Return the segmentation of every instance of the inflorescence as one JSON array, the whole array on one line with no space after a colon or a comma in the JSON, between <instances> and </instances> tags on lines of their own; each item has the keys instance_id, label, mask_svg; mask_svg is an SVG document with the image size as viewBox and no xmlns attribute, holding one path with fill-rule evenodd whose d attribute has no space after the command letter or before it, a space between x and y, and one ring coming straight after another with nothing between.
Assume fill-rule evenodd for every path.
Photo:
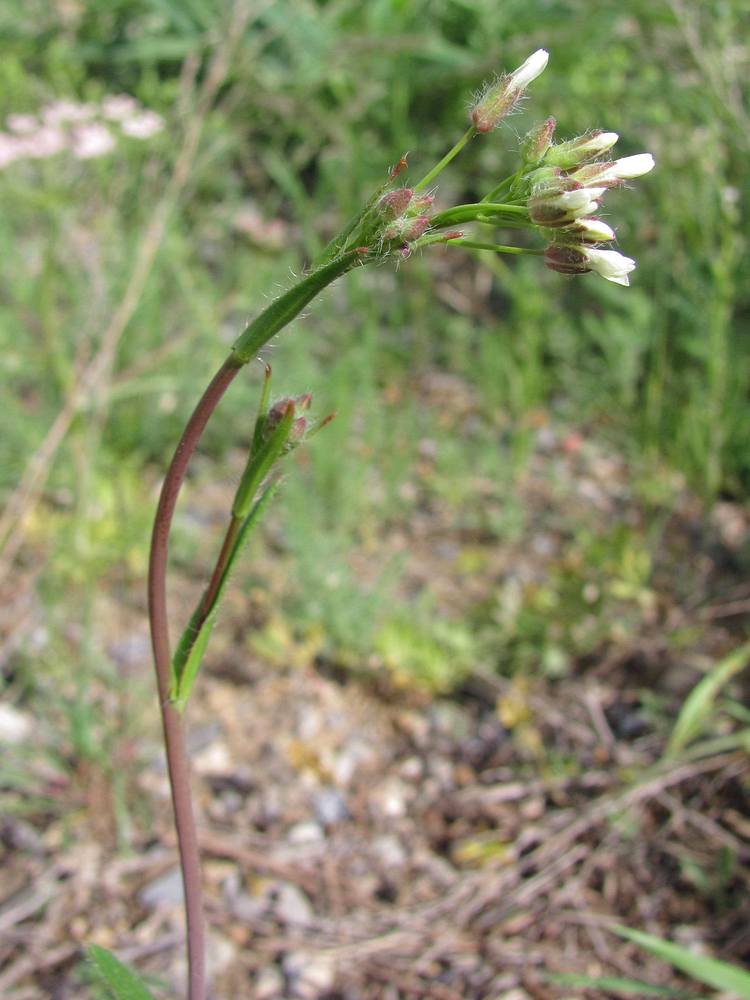
<instances>
[{"instance_id":1,"label":"inflorescence","mask_svg":"<svg viewBox=\"0 0 750 1000\"><path fill-rule=\"evenodd\" d=\"M439 244L543 256L546 267L568 275L595 272L610 281L626 286L636 261L602 245L616 240L615 231L597 215L607 190L652 170L655 158L648 152L613 160L606 158L619 138L616 132L597 130L554 144L555 120L551 117L533 127L520 144L520 167L477 203L458 206L430 215L434 196L425 190L471 139L495 129L516 106L530 83L547 67L548 53L540 48L513 72L499 77L483 89L470 110L470 128L441 161L414 187L393 187L393 182L407 163L404 157L391 172L389 180L373 197L356 222L330 245L325 260L356 249L362 260L376 260L393 253L405 258L418 248ZM533 230L547 241L546 249L504 245L467 238L462 228L467 222L502 228Z\"/></svg>"}]
</instances>

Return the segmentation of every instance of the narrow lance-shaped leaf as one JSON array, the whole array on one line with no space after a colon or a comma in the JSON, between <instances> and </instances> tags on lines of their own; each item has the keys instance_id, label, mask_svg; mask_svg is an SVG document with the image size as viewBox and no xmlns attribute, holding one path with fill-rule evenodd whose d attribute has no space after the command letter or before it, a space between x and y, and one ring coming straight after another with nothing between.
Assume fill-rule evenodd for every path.
<instances>
[{"instance_id":1,"label":"narrow lance-shaped leaf","mask_svg":"<svg viewBox=\"0 0 750 1000\"><path fill-rule=\"evenodd\" d=\"M612 930L619 935L631 941L656 957L672 965L689 976L718 990L727 992L744 1000L750 1000L750 973L736 966L704 955L700 955L650 934L621 926L612 926Z\"/></svg>"},{"instance_id":2,"label":"narrow lance-shaped leaf","mask_svg":"<svg viewBox=\"0 0 750 1000\"><path fill-rule=\"evenodd\" d=\"M745 667L750 657L750 645L744 645L731 653L712 668L708 673L692 690L685 700L671 734L667 748L667 756L673 756L677 754L698 735L713 709L716 700L721 690L735 674Z\"/></svg>"},{"instance_id":3,"label":"narrow lance-shaped leaf","mask_svg":"<svg viewBox=\"0 0 750 1000\"><path fill-rule=\"evenodd\" d=\"M110 991L115 1000L155 1000L154 996L148 989L142 979L123 964L110 952L96 945L88 947L88 956L97 974Z\"/></svg>"},{"instance_id":4,"label":"narrow lance-shaped leaf","mask_svg":"<svg viewBox=\"0 0 750 1000\"><path fill-rule=\"evenodd\" d=\"M173 662L173 682L170 696L180 711L184 710L191 693L217 617L220 603L227 583L239 555L279 484L275 482L267 487L242 524L230 553L210 608L205 613L199 604L181 638Z\"/></svg>"}]
</instances>

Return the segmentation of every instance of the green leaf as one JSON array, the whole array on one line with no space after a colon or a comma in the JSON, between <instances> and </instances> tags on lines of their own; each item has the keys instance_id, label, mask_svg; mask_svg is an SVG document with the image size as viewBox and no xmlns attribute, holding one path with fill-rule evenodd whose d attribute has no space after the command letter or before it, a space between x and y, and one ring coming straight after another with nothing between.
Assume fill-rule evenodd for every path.
<instances>
[{"instance_id":1,"label":"green leaf","mask_svg":"<svg viewBox=\"0 0 750 1000\"><path fill-rule=\"evenodd\" d=\"M744 1000L750 1000L750 974L737 966L709 957L697 954L663 939L643 932L620 926L612 926L611 930L636 944L654 956L672 965L687 975L720 991L727 991Z\"/></svg>"},{"instance_id":2,"label":"green leaf","mask_svg":"<svg viewBox=\"0 0 750 1000\"><path fill-rule=\"evenodd\" d=\"M96 972L104 983L109 989L116 1000L155 1000L154 995L150 992L141 978L125 966L110 952L96 945L92 945L87 950L88 956L92 963Z\"/></svg>"},{"instance_id":3,"label":"green leaf","mask_svg":"<svg viewBox=\"0 0 750 1000\"><path fill-rule=\"evenodd\" d=\"M202 603L201 599L179 641L172 663L172 684L169 697L176 703L179 711L184 710L195 682L218 612L221 599L238 556L279 484L278 481L269 485L258 500L241 526L218 585L214 599L200 627L198 627L198 618Z\"/></svg>"},{"instance_id":4,"label":"green leaf","mask_svg":"<svg viewBox=\"0 0 750 1000\"><path fill-rule=\"evenodd\" d=\"M735 674L745 667L750 656L750 645L746 644L733 652L717 664L712 669L693 689L685 700L673 729L667 746L666 755L670 757L677 755L681 751L699 734L714 709L715 702L721 690Z\"/></svg>"}]
</instances>

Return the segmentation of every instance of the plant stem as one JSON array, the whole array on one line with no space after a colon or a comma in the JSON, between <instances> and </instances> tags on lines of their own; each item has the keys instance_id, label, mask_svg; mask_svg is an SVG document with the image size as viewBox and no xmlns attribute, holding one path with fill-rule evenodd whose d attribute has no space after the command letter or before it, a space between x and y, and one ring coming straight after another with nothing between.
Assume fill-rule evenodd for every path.
<instances>
[{"instance_id":1,"label":"plant stem","mask_svg":"<svg viewBox=\"0 0 750 1000\"><path fill-rule=\"evenodd\" d=\"M205 928L200 860L190 789L190 773L183 718L177 705L170 701L171 660L166 593L166 578L169 536L176 503L191 457L214 410L238 372L276 333L290 322L321 291L336 278L352 268L361 258L357 251L352 251L314 271L269 305L245 330L203 394L183 432L162 485L152 533L148 580L148 601L151 636L184 891L187 930L188 972L188 1000L205 1000ZM219 585L227 556L237 529L231 524L206 594ZM208 599L202 607L211 607Z\"/></svg>"},{"instance_id":2,"label":"plant stem","mask_svg":"<svg viewBox=\"0 0 750 1000\"><path fill-rule=\"evenodd\" d=\"M217 592L234 544L243 522L241 517L231 516L224 540L206 590L201 600L197 624L197 628L200 629L212 605Z\"/></svg>"},{"instance_id":3,"label":"plant stem","mask_svg":"<svg viewBox=\"0 0 750 1000\"><path fill-rule=\"evenodd\" d=\"M528 223L528 212L525 207L510 204L498 203L479 203L475 204L459 205L438 214L430 221L433 229L448 227L466 222L478 220L491 216L497 216L502 220L502 216L508 216L511 220Z\"/></svg>"},{"instance_id":4,"label":"plant stem","mask_svg":"<svg viewBox=\"0 0 750 1000\"><path fill-rule=\"evenodd\" d=\"M230 357L217 372L201 398L185 428L170 465L161 490L152 536L148 582L149 617L176 831L184 891L187 928L188 971L188 1000L205 1000L205 933L200 858L191 798L189 762L183 720L177 708L169 699L171 659L166 598L166 573L169 535L176 502L191 456L211 415L242 365Z\"/></svg>"},{"instance_id":5,"label":"plant stem","mask_svg":"<svg viewBox=\"0 0 750 1000\"><path fill-rule=\"evenodd\" d=\"M446 240L444 245L451 246L459 246L471 249L486 250L501 253L505 253L517 255L533 255L540 256L544 254L544 250L519 247L488 243L483 242L470 239L456 238L457 239Z\"/></svg>"},{"instance_id":6,"label":"plant stem","mask_svg":"<svg viewBox=\"0 0 750 1000\"><path fill-rule=\"evenodd\" d=\"M425 189L439 174L458 154L476 134L476 128L472 125L448 152L422 179L412 190L416 193Z\"/></svg>"}]
</instances>

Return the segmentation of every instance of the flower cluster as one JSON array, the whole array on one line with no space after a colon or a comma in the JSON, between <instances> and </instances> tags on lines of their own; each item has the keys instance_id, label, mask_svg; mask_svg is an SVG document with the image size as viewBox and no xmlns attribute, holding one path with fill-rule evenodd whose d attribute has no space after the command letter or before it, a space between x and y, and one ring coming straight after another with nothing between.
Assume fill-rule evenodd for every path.
<instances>
[{"instance_id":1,"label":"flower cluster","mask_svg":"<svg viewBox=\"0 0 750 1000\"><path fill-rule=\"evenodd\" d=\"M106 96L100 104L80 103L68 100L57 100L43 107L38 115L15 113L8 116L5 131L0 131L0 169L20 160L45 158L67 151L80 160L93 159L110 153L118 143L115 129L130 139L147 140L163 129L164 121L159 115L143 106L130 95L121 94Z\"/></svg>"},{"instance_id":2,"label":"flower cluster","mask_svg":"<svg viewBox=\"0 0 750 1000\"><path fill-rule=\"evenodd\" d=\"M606 158L620 137L615 132L596 130L566 141L554 143L555 119L550 117L535 126L521 142L519 168L493 188L482 200L429 215L434 198L426 189L471 140L492 130L513 110L529 86L545 69L549 57L546 50L538 49L515 70L493 80L475 100L470 112L470 127L446 155L414 187L394 187L394 181L407 166L403 156L385 184L375 194L357 220L330 243L322 262L349 255L352 261L368 264L396 252L405 258L415 249L440 244L506 253L543 255L546 266L567 275L593 271L610 281L626 286L636 261L602 245L614 241L616 232L597 214L607 190L646 173L654 167L653 156L643 153L614 160ZM527 229L546 237L547 249L483 242L455 227L472 222L496 228Z\"/></svg>"},{"instance_id":3,"label":"flower cluster","mask_svg":"<svg viewBox=\"0 0 750 1000\"><path fill-rule=\"evenodd\" d=\"M607 189L650 171L654 165L653 156L645 153L614 160L597 160L612 149L619 137L617 133L598 130L555 145L551 143L550 119L528 134L523 150L536 150L536 158L531 161L527 151L526 163L531 169L525 177L530 189L527 205L530 221L551 240L545 254L545 264L551 269L570 274L594 271L611 282L629 285L628 275L635 267L635 261L612 250L602 249L597 245L615 240L613 229L596 214ZM546 142L542 152L538 137L543 134Z\"/></svg>"}]
</instances>

